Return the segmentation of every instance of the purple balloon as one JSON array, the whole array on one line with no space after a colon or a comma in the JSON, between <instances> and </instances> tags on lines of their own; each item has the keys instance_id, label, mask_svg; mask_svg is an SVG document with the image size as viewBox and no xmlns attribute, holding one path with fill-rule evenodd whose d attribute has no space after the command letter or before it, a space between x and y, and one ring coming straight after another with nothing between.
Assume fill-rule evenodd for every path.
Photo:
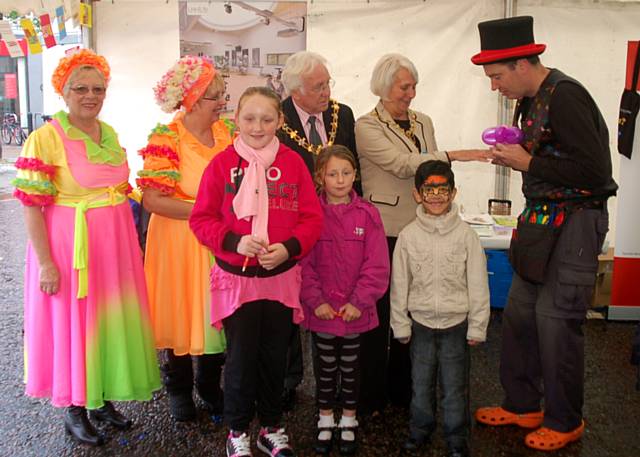
<instances>
[{"instance_id":1,"label":"purple balloon","mask_svg":"<svg viewBox=\"0 0 640 457\"><path fill-rule=\"evenodd\" d=\"M498 143L505 144L519 144L523 138L523 133L519 128L514 126L502 125L485 129L482 134L482 140L485 144L493 146Z\"/></svg>"}]
</instances>

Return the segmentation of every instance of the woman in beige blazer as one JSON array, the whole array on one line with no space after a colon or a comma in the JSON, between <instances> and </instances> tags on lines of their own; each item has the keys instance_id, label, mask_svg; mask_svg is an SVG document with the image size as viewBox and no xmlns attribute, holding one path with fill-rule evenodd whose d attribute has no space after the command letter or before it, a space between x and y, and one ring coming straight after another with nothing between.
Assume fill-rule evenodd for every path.
<instances>
[{"instance_id":1,"label":"woman in beige blazer","mask_svg":"<svg viewBox=\"0 0 640 457\"><path fill-rule=\"evenodd\" d=\"M409 59L399 54L387 54L381 57L374 68L371 80L371 91L381 99L372 111L358 119L355 126L357 150L361 168L363 198L372 202L380 212L387 237L390 257L392 257L396 239L402 228L416 217L416 205L412 193L415 172L422 162L430 160L454 161L491 160L490 150L472 150L438 151L431 118L425 114L411 110L410 105L416 94L418 75L416 68ZM365 335L362 345L362 380L360 403L365 412L383 411L387 397L394 403L403 406L408 406L411 396L411 378L408 346L402 345L392 338L389 343L389 291L377 304L380 326ZM381 369L387 372L388 376L380 376ZM387 346L389 350L387 365Z\"/></svg>"}]
</instances>

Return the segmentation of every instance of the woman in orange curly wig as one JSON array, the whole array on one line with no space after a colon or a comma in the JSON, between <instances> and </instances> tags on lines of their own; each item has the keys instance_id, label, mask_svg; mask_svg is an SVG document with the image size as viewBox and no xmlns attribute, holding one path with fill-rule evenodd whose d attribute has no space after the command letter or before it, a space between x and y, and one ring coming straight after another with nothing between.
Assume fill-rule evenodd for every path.
<instances>
[{"instance_id":1,"label":"woman in orange curly wig","mask_svg":"<svg viewBox=\"0 0 640 457\"><path fill-rule=\"evenodd\" d=\"M209 273L211 256L207 248L200 244L191 231L188 222L203 172L213 157L230 145L234 127L230 121L219 119L225 107L225 82L209 60L193 56L185 56L178 60L164 75L154 89L156 102L166 113L176 112L172 122L158 125L150 132L148 145L140 151L144 159L144 168L139 174L138 184L143 190L143 205L151 214L146 240L145 268L156 347L163 350L161 367L172 416L176 421L189 421L196 418L197 412L193 397L194 386L206 410L217 420L222 413L222 395L220 379L226 344L223 334L211 326L210 317Z\"/></svg>"},{"instance_id":2,"label":"woman in orange curly wig","mask_svg":"<svg viewBox=\"0 0 640 457\"><path fill-rule=\"evenodd\" d=\"M50 397L53 406L66 407L64 422L66 432L81 443L100 446L105 440L88 419L87 408L92 418L122 429L130 428L131 422L114 408L112 400L149 400L160 384L149 313L141 255L127 197L129 169L124 149L120 146L116 133L109 125L97 119L104 101L110 74L109 66L104 58L88 50L81 50L63 58L54 72L52 84L68 106L68 112L61 111L54 115L52 121L32 133L27 140L16 164L18 170L14 194L23 204L29 241L25 277L25 340L26 394L35 397Z\"/></svg>"}]
</instances>

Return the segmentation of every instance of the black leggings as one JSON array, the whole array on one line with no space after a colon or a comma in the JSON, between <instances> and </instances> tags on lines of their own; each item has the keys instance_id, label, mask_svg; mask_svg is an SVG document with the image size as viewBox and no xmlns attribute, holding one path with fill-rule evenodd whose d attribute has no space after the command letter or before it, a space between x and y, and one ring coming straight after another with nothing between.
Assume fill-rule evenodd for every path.
<instances>
[{"instance_id":1,"label":"black leggings","mask_svg":"<svg viewBox=\"0 0 640 457\"><path fill-rule=\"evenodd\" d=\"M359 359L361 334L352 334L341 337L325 333L312 333L316 352L315 357L316 368L315 372L316 382L316 396L319 409L331 409L336 403L346 409L354 411L357 407L360 385L360 363ZM336 398L338 382L340 382L340 396Z\"/></svg>"}]
</instances>

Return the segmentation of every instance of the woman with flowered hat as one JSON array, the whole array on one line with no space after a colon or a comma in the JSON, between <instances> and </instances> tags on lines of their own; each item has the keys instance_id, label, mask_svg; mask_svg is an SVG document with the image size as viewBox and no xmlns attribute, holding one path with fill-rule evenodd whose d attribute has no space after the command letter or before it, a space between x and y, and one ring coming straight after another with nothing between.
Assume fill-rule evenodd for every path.
<instances>
[{"instance_id":1,"label":"woman with flowered hat","mask_svg":"<svg viewBox=\"0 0 640 457\"><path fill-rule=\"evenodd\" d=\"M68 112L61 111L53 116L53 120L30 135L16 164L18 171L14 195L23 203L29 242L27 250L24 307L26 394L35 397L50 397L54 406L67 408L64 421L66 431L80 442L92 445L103 445L104 437L97 433L87 416L87 408L93 420L106 422L120 429L130 428L131 422L113 407L111 400L149 400L160 384L149 313L141 255L127 197L129 170L125 153L112 127L97 119L104 101L111 69L105 59L89 50L81 50L61 59L52 77L53 86L67 104Z\"/></svg>"},{"instance_id":2,"label":"woman with flowered hat","mask_svg":"<svg viewBox=\"0 0 640 457\"><path fill-rule=\"evenodd\" d=\"M219 118L225 104L225 84L221 75L209 61L200 57L184 56L168 70L154 89L156 101L165 112L178 112L168 125L158 124L151 132L148 145L140 151L144 159L144 169L139 173L138 184L143 190L143 205L152 215L148 227L145 260L145 269L157 348L164 349L161 366L163 378L169 397L171 415L178 421L188 421L196 418L196 410L192 393L194 384L205 409L215 416L222 415L222 393L220 387L220 378L226 344L223 334L212 327L210 321L209 276L211 257L208 250L199 243L189 228L188 221L204 170L212 158L232 143L233 123ZM195 374L192 363L192 355L196 361Z\"/></svg>"}]
</instances>

